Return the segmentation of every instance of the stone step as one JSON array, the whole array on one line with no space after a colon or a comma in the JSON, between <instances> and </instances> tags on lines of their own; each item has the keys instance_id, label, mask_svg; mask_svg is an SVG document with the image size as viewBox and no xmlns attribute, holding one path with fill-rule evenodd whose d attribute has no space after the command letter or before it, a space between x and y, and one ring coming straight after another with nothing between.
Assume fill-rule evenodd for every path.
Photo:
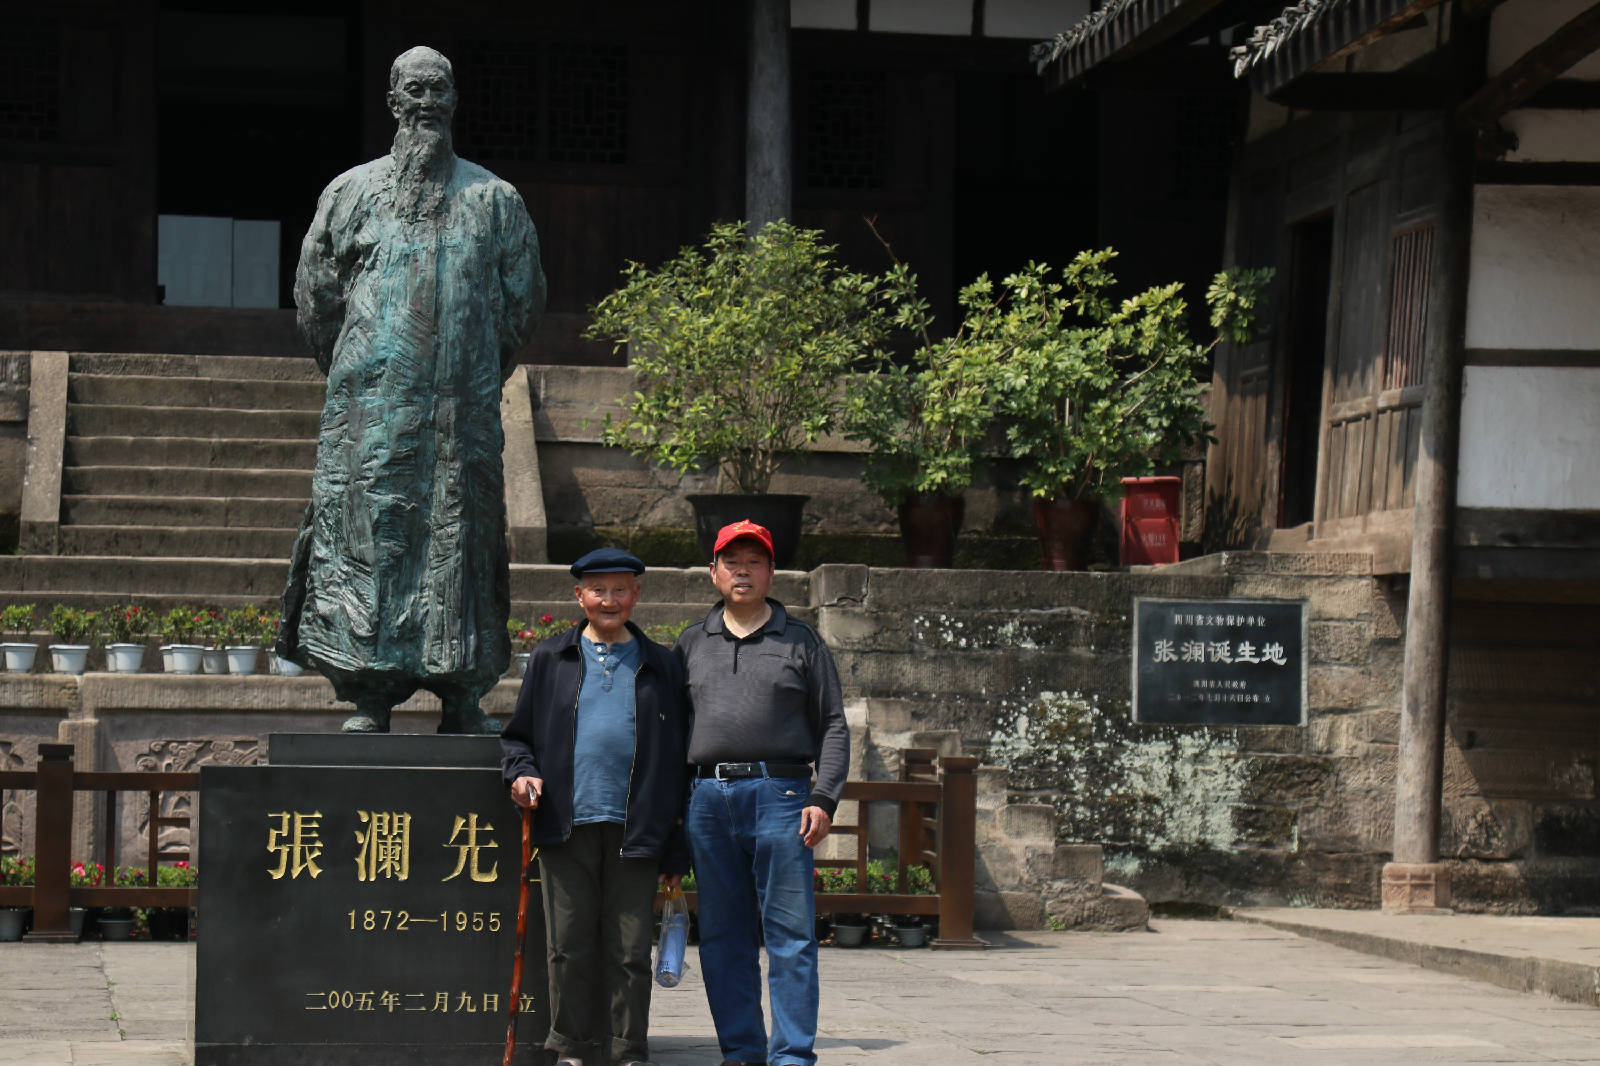
<instances>
[{"instance_id":1,"label":"stone step","mask_svg":"<svg viewBox=\"0 0 1600 1066\"><path fill-rule=\"evenodd\" d=\"M141 495L183 497L310 498L311 471L245 469L241 468L167 467L133 465L70 467L64 468L62 492L67 495Z\"/></svg>"},{"instance_id":2,"label":"stone step","mask_svg":"<svg viewBox=\"0 0 1600 1066\"><path fill-rule=\"evenodd\" d=\"M68 403L68 433L75 436L160 436L181 435L220 439L315 440L320 426L320 411L281 411L250 409L210 409L174 406L108 405Z\"/></svg>"},{"instance_id":3,"label":"stone step","mask_svg":"<svg viewBox=\"0 0 1600 1066\"><path fill-rule=\"evenodd\" d=\"M315 466L316 440L223 440L201 437L177 436L74 436L66 438L65 461L67 466L160 466L311 471Z\"/></svg>"},{"instance_id":4,"label":"stone step","mask_svg":"<svg viewBox=\"0 0 1600 1066\"><path fill-rule=\"evenodd\" d=\"M73 525L183 527L187 526L297 528L309 498L193 497L165 497L118 495L62 495L62 528Z\"/></svg>"},{"instance_id":5,"label":"stone step","mask_svg":"<svg viewBox=\"0 0 1600 1066\"><path fill-rule=\"evenodd\" d=\"M62 554L72 556L117 555L133 557L161 557L287 558L292 550L296 528L185 526L181 527L111 525L67 525L60 528Z\"/></svg>"},{"instance_id":6,"label":"stone step","mask_svg":"<svg viewBox=\"0 0 1600 1066\"><path fill-rule=\"evenodd\" d=\"M325 397L325 384L320 381L279 381L106 374L70 374L68 387L69 401L81 404L122 406L193 407L253 410L285 410L321 412Z\"/></svg>"},{"instance_id":7,"label":"stone step","mask_svg":"<svg viewBox=\"0 0 1600 1066\"><path fill-rule=\"evenodd\" d=\"M303 356L254 356L81 352L70 355L69 373L132 375L270 381L323 381L324 377L311 358Z\"/></svg>"},{"instance_id":8,"label":"stone step","mask_svg":"<svg viewBox=\"0 0 1600 1066\"><path fill-rule=\"evenodd\" d=\"M287 558L158 557L13 555L0 557L0 586L9 602L27 602L60 593L94 593L105 603L128 595L175 596L192 600L218 594L246 599L280 595L287 572ZM571 609L573 580L566 567L548 564L513 564L510 571L512 602L558 613ZM685 612L677 617L701 618L716 597L701 569L661 568L645 574L644 603L677 605ZM777 575L773 591L777 598L800 609L809 605L809 574L785 570Z\"/></svg>"}]
</instances>

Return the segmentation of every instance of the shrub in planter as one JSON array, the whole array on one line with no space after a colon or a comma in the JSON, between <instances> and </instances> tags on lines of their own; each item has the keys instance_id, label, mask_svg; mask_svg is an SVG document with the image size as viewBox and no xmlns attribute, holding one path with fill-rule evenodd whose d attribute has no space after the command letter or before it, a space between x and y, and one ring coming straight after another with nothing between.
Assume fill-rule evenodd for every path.
<instances>
[{"instance_id":1,"label":"shrub in planter","mask_svg":"<svg viewBox=\"0 0 1600 1066\"><path fill-rule=\"evenodd\" d=\"M877 351L895 326L906 273L901 266L880 277L853 272L840 264L821 233L776 220L752 236L743 222L717 225L699 247L687 247L657 269L631 262L623 272L621 285L596 305L587 338L610 340L628 355L638 385L621 418L607 418L600 434L604 442L681 473L715 470L718 493L767 494L778 466L832 429L840 416L840 376ZM798 544L798 525L792 530L773 528L779 567ZM750 505L704 497L696 531L712 522L710 507ZM702 536L702 550L709 555L710 539ZM774 514L786 501L773 499Z\"/></svg>"},{"instance_id":2,"label":"shrub in planter","mask_svg":"<svg viewBox=\"0 0 1600 1066\"><path fill-rule=\"evenodd\" d=\"M1242 343L1253 334L1255 314L1271 270L1230 269L1215 276L1206 297L1216 338L1203 346L1190 338L1186 305L1178 283L1157 286L1120 301L1110 295L1117 282L1108 265L1117 253L1109 249L1082 252L1060 273L1036 262L995 284L983 276L961 293L973 342L993 348L999 403L1009 452L1019 463L1019 479L1032 496L1049 569L1081 568L1082 560L1066 545L1053 543L1052 523L1055 515L1082 515L1084 540L1091 536L1101 500L1119 497L1124 477L1149 476L1158 465L1175 463L1190 445L1211 439L1202 381L1211 350L1224 339Z\"/></svg>"},{"instance_id":3,"label":"shrub in planter","mask_svg":"<svg viewBox=\"0 0 1600 1066\"><path fill-rule=\"evenodd\" d=\"M36 616L35 604L12 604L0 609L0 628L9 639L0 644L4 659L4 669L8 672L26 673L32 669L38 648L31 638L32 631Z\"/></svg>"},{"instance_id":4,"label":"shrub in planter","mask_svg":"<svg viewBox=\"0 0 1600 1066\"><path fill-rule=\"evenodd\" d=\"M84 672L88 653L101 626L99 612L74 608L57 603L52 609L49 622L53 642L50 647L52 659L52 669L62 673L79 674Z\"/></svg>"},{"instance_id":5,"label":"shrub in planter","mask_svg":"<svg viewBox=\"0 0 1600 1066\"><path fill-rule=\"evenodd\" d=\"M147 638L156 621L153 612L147 608L135 605L113 605L100 612L101 634L106 641L107 663L109 669L115 672L137 672L141 665Z\"/></svg>"}]
</instances>

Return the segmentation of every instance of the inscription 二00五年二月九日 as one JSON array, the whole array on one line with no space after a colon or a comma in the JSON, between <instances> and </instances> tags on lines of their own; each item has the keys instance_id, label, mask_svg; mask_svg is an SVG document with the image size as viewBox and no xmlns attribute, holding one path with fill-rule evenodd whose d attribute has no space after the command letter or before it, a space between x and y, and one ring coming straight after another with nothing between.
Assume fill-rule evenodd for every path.
<instances>
[{"instance_id":1,"label":"inscription \u4e8c00\u4e94\u5e74\u4e8c\u6708\u4e5d\u65e5","mask_svg":"<svg viewBox=\"0 0 1600 1066\"><path fill-rule=\"evenodd\" d=\"M500 911L454 911L442 910L426 917L415 915L404 909L351 909L347 914L350 931L377 932L436 931L460 933L498 932L502 926L502 916Z\"/></svg>"}]
</instances>

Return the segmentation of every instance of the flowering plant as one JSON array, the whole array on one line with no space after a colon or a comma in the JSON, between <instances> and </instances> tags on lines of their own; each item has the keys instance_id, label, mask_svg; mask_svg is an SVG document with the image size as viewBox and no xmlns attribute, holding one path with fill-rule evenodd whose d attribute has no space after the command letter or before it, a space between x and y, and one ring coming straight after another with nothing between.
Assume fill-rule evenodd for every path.
<instances>
[{"instance_id":1,"label":"flowering plant","mask_svg":"<svg viewBox=\"0 0 1600 1066\"><path fill-rule=\"evenodd\" d=\"M36 612L35 604L12 604L0 609L0 630L26 637L31 634Z\"/></svg>"},{"instance_id":2,"label":"flowering plant","mask_svg":"<svg viewBox=\"0 0 1600 1066\"><path fill-rule=\"evenodd\" d=\"M161 630L167 643L174 644L192 644L195 640L200 619L200 613L195 607L177 606L169 610L161 621Z\"/></svg>"},{"instance_id":3,"label":"flowering plant","mask_svg":"<svg viewBox=\"0 0 1600 1066\"><path fill-rule=\"evenodd\" d=\"M109 643L143 643L155 622L154 614L149 608L133 605L114 605L101 612L102 633Z\"/></svg>"},{"instance_id":4,"label":"flowering plant","mask_svg":"<svg viewBox=\"0 0 1600 1066\"><path fill-rule=\"evenodd\" d=\"M17 856L5 855L0 857L0 884L9 885L32 885L35 879L36 859L31 856Z\"/></svg>"},{"instance_id":5,"label":"flowering plant","mask_svg":"<svg viewBox=\"0 0 1600 1066\"><path fill-rule=\"evenodd\" d=\"M544 640L563 633L580 623L576 619L558 619L549 613L545 613L535 622L529 623L515 622L515 630L509 622L508 628L520 651L531 652L535 646Z\"/></svg>"},{"instance_id":6,"label":"flowering plant","mask_svg":"<svg viewBox=\"0 0 1600 1066\"><path fill-rule=\"evenodd\" d=\"M157 885L163 887L192 887L198 884L198 869L186 861L179 861L167 866L157 866Z\"/></svg>"},{"instance_id":7,"label":"flowering plant","mask_svg":"<svg viewBox=\"0 0 1600 1066\"><path fill-rule=\"evenodd\" d=\"M677 621L652 624L644 627L644 632L651 640L663 645L671 646L682 632L693 622L689 618Z\"/></svg>"},{"instance_id":8,"label":"flowering plant","mask_svg":"<svg viewBox=\"0 0 1600 1066\"><path fill-rule=\"evenodd\" d=\"M77 644L91 641L101 626L99 612L74 608L61 604L55 604L52 609L49 621L51 636L59 644Z\"/></svg>"},{"instance_id":9,"label":"flowering plant","mask_svg":"<svg viewBox=\"0 0 1600 1066\"><path fill-rule=\"evenodd\" d=\"M195 613L195 634L201 644L212 648L221 647L224 640L227 623L221 612L214 608L202 608Z\"/></svg>"},{"instance_id":10,"label":"flowering plant","mask_svg":"<svg viewBox=\"0 0 1600 1066\"><path fill-rule=\"evenodd\" d=\"M81 862L72 862L69 879L71 887L98 887L103 884L105 877L105 869L101 863L87 864Z\"/></svg>"},{"instance_id":11,"label":"flowering plant","mask_svg":"<svg viewBox=\"0 0 1600 1066\"><path fill-rule=\"evenodd\" d=\"M275 639L277 626L277 613L264 610L256 605L251 604L228 611L222 627L222 639L228 643L242 645L263 645Z\"/></svg>"}]
</instances>

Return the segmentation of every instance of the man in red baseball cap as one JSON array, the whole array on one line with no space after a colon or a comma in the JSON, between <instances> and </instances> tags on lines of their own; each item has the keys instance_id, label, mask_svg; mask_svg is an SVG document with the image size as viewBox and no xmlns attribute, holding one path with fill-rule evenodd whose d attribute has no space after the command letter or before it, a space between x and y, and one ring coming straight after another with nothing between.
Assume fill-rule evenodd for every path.
<instances>
[{"instance_id":1,"label":"man in red baseball cap","mask_svg":"<svg viewBox=\"0 0 1600 1066\"><path fill-rule=\"evenodd\" d=\"M813 896L813 849L827 835L848 771L849 741L837 671L828 648L813 628L789 615L769 594L775 574L771 533L748 518L723 527L716 535L710 577L723 601L679 637L675 649L684 666L693 715L688 754L693 782L685 823L697 879L702 972L724 1062L800 1066L813 1065L819 994ZM767 951L771 1030L769 1042L757 990L761 942Z\"/></svg>"}]
</instances>

